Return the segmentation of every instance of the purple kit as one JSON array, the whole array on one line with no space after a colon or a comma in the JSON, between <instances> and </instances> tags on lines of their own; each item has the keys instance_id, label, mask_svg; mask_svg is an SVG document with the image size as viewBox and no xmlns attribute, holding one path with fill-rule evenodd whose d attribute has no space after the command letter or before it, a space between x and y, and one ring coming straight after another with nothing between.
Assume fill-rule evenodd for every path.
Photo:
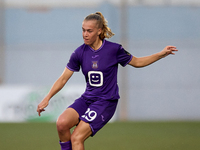
<instances>
[{"instance_id":1,"label":"purple kit","mask_svg":"<svg viewBox=\"0 0 200 150\"><path fill-rule=\"evenodd\" d=\"M118 63L125 67L131 60L133 56L127 52L121 45L104 40L102 46L97 50L93 50L90 46L83 44L72 53L70 60L66 67L72 71L79 71L81 68L86 80L87 86L85 91L80 98L75 101L70 107L74 108L80 115L80 119L86 122L89 122L94 135L101 127L107 123L114 113L116 108L119 97L119 92L117 82Z\"/></svg>"}]
</instances>

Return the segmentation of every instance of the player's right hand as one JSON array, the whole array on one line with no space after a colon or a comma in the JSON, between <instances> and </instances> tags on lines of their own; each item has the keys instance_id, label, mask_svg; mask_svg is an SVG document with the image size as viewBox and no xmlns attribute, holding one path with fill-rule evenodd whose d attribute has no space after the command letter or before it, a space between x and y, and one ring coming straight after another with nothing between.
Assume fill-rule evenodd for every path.
<instances>
[{"instance_id":1,"label":"player's right hand","mask_svg":"<svg viewBox=\"0 0 200 150\"><path fill-rule=\"evenodd\" d=\"M44 108L48 106L49 102L50 101L46 98L44 98L38 106L37 109L38 115L41 116L41 112L45 111L45 109Z\"/></svg>"}]
</instances>

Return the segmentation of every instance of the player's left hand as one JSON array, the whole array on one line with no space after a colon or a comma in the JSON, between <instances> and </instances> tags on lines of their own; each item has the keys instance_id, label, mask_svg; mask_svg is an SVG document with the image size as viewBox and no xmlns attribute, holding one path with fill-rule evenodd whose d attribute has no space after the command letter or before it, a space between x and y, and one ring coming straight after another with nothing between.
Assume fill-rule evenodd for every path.
<instances>
[{"instance_id":1,"label":"player's left hand","mask_svg":"<svg viewBox=\"0 0 200 150\"><path fill-rule=\"evenodd\" d=\"M166 46L160 53L160 57L163 58L171 54L174 55L175 55L174 51L175 52L179 50L174 46Z\"/></svg>"}]
</instances>

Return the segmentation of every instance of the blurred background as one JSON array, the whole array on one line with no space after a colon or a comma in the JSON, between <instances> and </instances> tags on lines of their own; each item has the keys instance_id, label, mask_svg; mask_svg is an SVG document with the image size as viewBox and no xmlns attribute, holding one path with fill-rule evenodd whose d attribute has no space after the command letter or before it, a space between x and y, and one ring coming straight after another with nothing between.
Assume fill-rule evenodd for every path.
<instances>
[{"instance_id":1,"label":"blurred background","mask_svg":"<svg viewBox=\"0 0 200 150\"><path fill-rule=\"evenodd\" d=\"M66 86L51 101L49 106L40 118L37 115L36 109L38 104L47 93L52 85L61 74L67 63L72 52L83 43L82 36L82 22L85 16L96 11L101 11L107 20L109 26L116 35L109 40L113 42L121 43L126 50L138 57L149 55L161 51L166 45L175 45L179 50L175 56L169 56L147 67L138 69L128 66L124 68L120 66L118 79L120 88L121 100L113 120L131 120L135 121L140 120L160 121L165 120L200 120L200 71L199 69L200 63L199 59L200 55L200 0L85 0L81 1L75 0L42 0L38 1L24 0L0 0L0 122L52 121L55 121L58 116L64 109L84 92L85 86L85 80L81 72L75 73Z\"/></svg>"}]
</instances>

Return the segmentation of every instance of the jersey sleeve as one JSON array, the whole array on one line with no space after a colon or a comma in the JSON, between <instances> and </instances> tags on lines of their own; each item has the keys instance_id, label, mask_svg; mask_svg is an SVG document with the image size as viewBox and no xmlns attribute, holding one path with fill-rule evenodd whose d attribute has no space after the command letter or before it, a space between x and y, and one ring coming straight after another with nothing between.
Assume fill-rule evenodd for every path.
<instances>
[{"instance_id":1,"label":"jersey sleeve","mask_svg":"<svg viewBox=\"0 0 200 150\"><path fill-rule=\"evenodd\" d=\"M66 67L70 70L73 71L78 72L80 69L80 60L78 58L78 53L76 49L71 55L71 56L68 63Z\"/></svg>"},{"instance_id":2,"label":"jersey sleeve","mask_svg":"<svg viewBox=\"0 0 200 150\"><path fill-rule=\"evenodd\" d=\"M120 47L117 53L117 60L120 65L124 67L130 62L133 56L128 52L121 46Z\"/></svg>"}]
</instances>

